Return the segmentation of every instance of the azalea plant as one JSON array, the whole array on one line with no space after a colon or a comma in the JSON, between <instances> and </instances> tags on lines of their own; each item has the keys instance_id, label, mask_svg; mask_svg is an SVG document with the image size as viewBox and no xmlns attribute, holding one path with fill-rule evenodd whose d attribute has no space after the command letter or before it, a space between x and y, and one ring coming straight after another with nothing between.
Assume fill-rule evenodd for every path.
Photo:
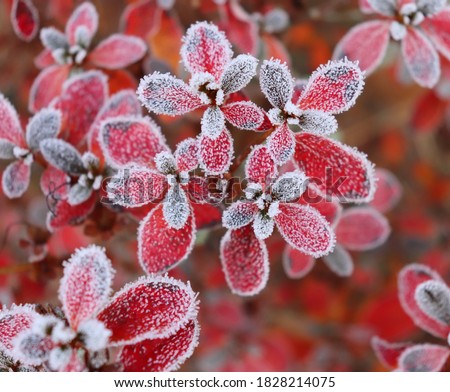
<instances>
[{"instance_id":1,"label":"azalea plant","mask_svg":"<svg viewBox=\"0 0 450 392\"><path fill-rule=\"evenodd\" d=\"M351 115L364 90L367 77L382 63L390 38L401 43L404 62L410 77L422 87L435 87L441 75L439 53L449 61L447 1L361 0L361 11L379 14L380 20L366 21L352 28L325 59L300 76L280 33L289 29L289 13L276 5L249 11L238 0L210 1L198 6L202 19L185 26L178 20L175 1L132 1L122 9L119 31L106 34L94 3L84 2L62 11L69 1L51 0L48 8L64 22L63 30L47 24L31 0L12 0L9 11L16 37L28 42L39 36L41 50L34 62L39 71L28 84L28 119L7 92L0 94L0 158L8 163L2 167L2 198L35 205L33 223L27 223L27 238L20 243L28 252L28 262L20 265L39 282L39 287L54 291L51 301L24 301L11 296L0 312L0 370L11 371L175 371L197 350L208 359L208 348L220 346L219 332L206 323L203 348L200 324L219 305L232 314L229 328L270 356L269 338L249 334L249 326L259 325L257 317L246 319L231 301L250 307L279 283L270 273L279 258L287 277L301 286L319 259L341 279L358 274L358 253L382 247L393 230L387 216L402 197L402 184L391 171L374 166L365 153L344 142L338 123L344 111ZM421 328L447 340L449 293L436 272L418 266L405 268L400 275L400 301L406 311ZM430 345L391 344L375 336L372 341L376 354L390 367L400 370L442 370L449 355L446 347ZM245 353L236 369L220 357L221 369L260 370ZM218 281L228 286L222 300L215 298ZM59 291L45 281L59 279ZM207 248L211 257L198 257Z\"/></svg>"}]
</instances>

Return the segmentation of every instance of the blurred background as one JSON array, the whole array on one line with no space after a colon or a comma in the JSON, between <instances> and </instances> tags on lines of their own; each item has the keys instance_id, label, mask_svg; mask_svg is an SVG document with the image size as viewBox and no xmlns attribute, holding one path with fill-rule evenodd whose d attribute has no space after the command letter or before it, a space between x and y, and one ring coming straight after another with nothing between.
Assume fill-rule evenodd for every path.
<instances>
[{"instance_id":1,"label":"blurred background","mask_svg":"<svg viewBox=\"0 0 450 392\"><path fill-rule=\"evenodd\" d=\"M250 298L241 298L230 293L221 271L218 248L224 229L214 225L199 232L194 253L170 274L190 281L194 289L200 292L202 329L199 348L181 369L187 371L386 371L375 356L369 342L374 334L391 341L434 342L433 338L413 325L400 306L397 296L397 273L404 265L414 262L423 263L437 270L446 281L450 282L450 103L443 96L450 96L450 72L444 72L438 93L420 88L409 81L397 60L398 47L392 44L387 58L380 69L367 78L365 88L355 107L338 118L340 128L339 139L363 151L376 166L391 171L401 183L402 195L396 206L387 213L392 232L386 243L372 251L351 253L356 267L351 278L338 278L319 259L311 272L301 280L286 277L281 261L285 242L276 234L267 241L272 269L268 285L260 295ZM179 62L180 39L189 25L198 20L213 20L226 30L236 53L250 51L260 59L278 57L289 62L293 74L302 79L331 58L334 46L351 27L368 17L360 12L357 1L329 0L241 1L239 11L226 4L219 6L212 0L177 0L171 9L169 0L159 4L170 8L144 24L144 34L149 45L149 55L141 62L130 67L128 71L136 80L152 70L170 71L182 77L186 76ZM0 299L2 303L58 303L57 288L62 273L61 264L75 248L94 243L104 245L117 271L115 289L142 274L136 255L136 232L138 221L125 214L116 215L100 207L80 226L61 229L50 236L45 227L47 203L39 188L39 168L35 165L34 182L23 198L13 201L0 194ZM13 32L9 17L12 0L0 0L0 91L12 101L25 125L29 115L27 105L30 86L39 71L33 61L43 48L38 37L28 43L19 40ZM134 1L92 0L100 15L100 25L94 43L125 27L121 17L126 6ZM53 25L61 29L75 6L82 2L74 0L32 0L39 11L41 27ZM197 115L181 118L156 118L172 147L183 138L197 134L200 128ZM248 144L249 132L234 131L236 155ZM254 102L268 108L255 80L247 90ZM133 82L111 74L110 91L133 86ZM33 255L38 253L46 246L49 251L42 260L33 262ZM253 23L251 40L246 36L249 23Z\"/></svg>"}]
</instances>

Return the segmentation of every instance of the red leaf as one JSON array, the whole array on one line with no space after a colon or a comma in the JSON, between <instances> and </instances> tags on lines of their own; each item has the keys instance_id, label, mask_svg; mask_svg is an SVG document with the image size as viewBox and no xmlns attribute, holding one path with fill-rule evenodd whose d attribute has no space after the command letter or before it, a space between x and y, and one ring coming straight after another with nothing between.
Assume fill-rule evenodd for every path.
<instances>
[{"instance_id":1,"label":"red leaf","mask_svg":"<svg viewBox=\"0 0 450 392\"><path fill-rule=\"evenodd\" d=\"M375 176L377 179L377 187L374 195L374 199L371 201L370 205L375 208L382 213L384 213L390 210L397 204L401 197L402 193L402 188L400 183L396 177L392 173L387 170L383 169L375 169Z\"/></svg>"},{"instance_id":2,"label":"red leaf","mask_svg":"<svg viewBox=\"0 0 450 392\"><path fill-rule=\"evenodd\" d=\"M19 160L9 164L6 168L3 173L2 180L2 188L4 193L8 198L12 199L21 197L25 193L29 186L31 172L30 165L23 160Z\"/></svg>"},{"instance_id":3,"label":"red leaf","mask_svg":"<svg viewBox=\"0 0 450 392\"><path fill-rule=\"evenodd\" d=\"M157 2L153 0L145 0L129 4L127 6L122 14L120 24L120 30L125 34L138 36L144 39L153 32L158 29L162 10L158 6Z\"/></svg>"},{"instance_id":4,"label":"red leaf","mask_svg":"<svg viewBox=\"0 0 450 392\"><path fill-rule=\"evenodd\" d=\"M173 268L187 257L191 253L195 240L196 229L194 219L191 212L184 227L177 229L171 228L167 223L163 215L163 209L161 203L149 213L145 219L141 221L138 233L138 253L139 261L143 269L148 273L162 273Z\"/></svg>"},{"instance_id":5,"label":"red leaf","mask_svg":"<svg viewBox=\"0 0 450 392\"><path fill-rule=\"evenodd\" d=\"M367 159L365 155L341 143L331 139L304 132L296 135L296 139L297 143L294 158L295 162L299 167L313 182L321 191L328 195L333 195L339 198L341 202L367 202L371 200L375 191L373 166Z\"/></svg>"},{"instance_id":6,"label":"red leaf","mask_svg":"<svg viewBox=\"0 0 450 392\"><path fill-rule=\"evenodd\" d=\"M277 127L267 140L268 149L272 158L276 163L280 165L286 163L290 159L294 153L296 143L294 133L290 129L286 122L281 125Z\"/></svg>"},{"instance_id":7,"label":"red leaf","mask_svg":"<svg viewBox=\"0 0 450 392\"><path fill-rule=\"evenodd\" d=\"M441 370L445 364L450 354L450 350L448 348L437 345L429 344L419 344L406 349L400 356L398 370L402 371L417 372L436 372Z\"/></svg>"},{"instance_id":8,"label":"red leaf","mask_svg":"<svg viewBox=\"0 0 450 392\"><path fill-rule=\"evenodd\" d=\"M335 229L337 241L349 250L360 251L373 249L383 244L387 239L390 233L390 227L386 218L375 209L368 207L353 207L343 211Z\"/></svg>"},{"instance_id":9,"label":"red leaf","mask_svg":"<svg viewBox=\"0 0 450 392\"><path fill-rule=\"evenodd\" d=\"M420 26L431 40L440 53L450 61L450 7L446 7L445 9L438 13L434 15L427 17Z\"/></svg>"},{"instance_id":10,"label":"red leaf","mask_svg":"<svg viewBox=\"0 0 450 392\"><path fill-rule=\"evenodd\" d=\"M249 101L241 101L239 102L235 102L222 106L221 109L226 119L234 126L240 129L251 130L257 130L262 124L264 120L264 114L263 110L253 103Z\"/></svg>"},{"instance_id":11,"label":"red leaf","mask_svg":"<svg viewBox=\"0 0 450 392\"><path fill-rule=\"evenodd\" d=\"M343 209L341 205L334 199L326 196L314 187L314 185L310 185L302 195L299 202L302 204L308 204L315 208L327 220L330 224L334 224L340 217ZM331 199L330 201L327 199Z\"/></svg>"},{"instance_id":12,"label":"red leaf","mask_svg":"<svg viewBox=\"0 0 450 392\"><path fill-rule=\"evenodd\" d=\"M25 142L24 135L17 112L8 100L1 93L0 95L0 139L4 139L20 147L25 147Z\"/></svg>"},{"instance_id":13,"label":"red leaf","mask_svg":"<svg viewBox=\"0 0 450 392\"><path fill-rule=\"evenodd\" d=\"M352 61L359 61L359 67L368 74L372 73L381 63L385 56L390 39L390 29L391 21L377 20L362 23L355 26L343 37L334 50L333 58L338 59L347 58Z\"/></svg>"},{"instance_id":14,"label":"red leaf","mask_svg":"<svg viewBox=\"0 0 450 392\"><path fill-rule=\"evenodd\" d=\"M137 343L147 339L164 338L170 337L188 322L196 317L198 311L197 306L196 294L192 291L190 285L166 276L147 276L127 285L117 293L100 313L97 318L104 323L105 327L111 331L110 345L114 346Z\"/></svg>"},{"instance_id":15,"label":"red leaf","mask_svg":"<svg viewBox=\"0 0 450 392\"><path fill-rule=\"evenodd\" d=\"M437 273L424 265L416 264L411 264L403 268L398 277L398 291L400 302L404 310L411 318L417 326L435 336L446 339L450 331L450 327L432 318L422 311L416 301L415 296L416 288L422 283L431 280L441 281L442 280Z\"/></svg>"},{"instance_id":16,"label":"red leaf","mask_svg":"<svg viewBox=\"0 0 450 392\"><path fill-rule=\"evenodd\" d=\"M77 225L83 222L86 218L94 209L96 202L95 192L88 200L80 204L73 206L64 200L60 200L56 201L55 205L51 207L51 211L47 214L47 226L50 231L53 231L59 228L70 225Z\"/></svg>"},{"instance_id":17,"label":"red leaf","mask_svg":"<svg viewBox=\"0 0 450 392\"><path fill-rule=\"evenodd\" d=\"M195 219L195 225L198 230L207 228L221 224L222 212L220 208L209 204L204 204L192 203L193 211Z\"/></svg>"},{"instance_id":18,"label":"red leaf","mask_svg":"<svg viewBox=\"0 0 450 392\"><path fill-rule=\"evenodd\" d=\"M31 0L14 0L11 12L11 20L13 28L15 32L19 38L25 41L31 41L35 37L37 32L39 28L39 15L37 10Z\"/></svg>"},{"instance_id":19,"label":"red leaf","mask_svg":"<svg viewBox=\"0 0 450 392\"><path fill-rule=\"evenodd\" d=\"M67 22L65 31L69 42L72 46L76 44L76 33L79 28L82 27L86 29L89 36L89 42L97 31L98 27L98 14L93 4L89 2L84 2L74 10L74 11Z\"/></svg>"},{"instance_id":20,"label":"red leaf","mask_svg":"<svg viewBox=\"0 0 450 392\"><path fill-rule=\"evenodd\" d=\"M41 189L45 196L49 196L52 198L57 200L61 199L65 199L68 195L70 187L70 177L65 173L61 170L56 168L53 166L48 166L43 172L41 176L40 183Z\"/></svg>"},{"instance_id":21,"label":"red leaf","mask_svg":"<svg viewBox=\"0 0 450 392\"><path fill-rule=\"evenodd\" d=\"M334 234L331 227L323 216L316 210L308 206L304 206L297 204L280 203L280 212L275 218L276 225L280 233L289 245L302 252L317 258L329 253L334 248Z\"/></svg>"},{"instance_id":22,"label":"red leaf","mask_svg":"<svg viewBox=\"0 0 450 392\"><path fill-rule=\"evenodd\" d=\"M274 179L277 174L277 169L275 164L266 146L260 145L253 148L252 152L249 154L245 168L246 177L249 181L262 184L269 183Z\"/></svg>"},{"instance_id":23,"label":"red leaf","mask_svg":"<svg viewBox=\"0 0 450 392\"><path fill-rule=\"evenodd\" d=\"M225 127L217 138L213 139L205 135L201 135L199 138L199 151L200 165L208 174L217 175L225 173L230 167L234 152L233 140L229 131Z\"/></svg>"},{"instance_id":24,"label":"red leaf","mask_svg":"<svg viewBox=\"0 0 450 392\"><path fill-rule=\"evenodd\" d=\"M248 225L244 227L236 230L229 230L222 239L220 249L220 255L223 269L228 285L233 293L244 296L249 296L258 294L266 286L269 274L269 266L267 249L265 243L257 238L251 225Z\"/></svg>"},{"instance_id":25,"label":"red leaf","mask_svg":"<svg viewBox=\"0 0 450 392\"><path fill-rule=\"evenodd\" d=\"M439 97L434 90L429 90L420 96L413 111L411 122L412 126L417 133L429 133L435 131L444 121L446 115L446 111L449 103Z\"/></svg>"},{"instance_id":26,"label":"red leaf","mask_svg":"<svg viewBox=\"0 0 450 392\"><path fill-rule=\"evenodd\" d=\"M218 83L226 66L230 61L232 57L232 53L231 46L224 34L213 24L205 22L198 22L190 27L187 31L184 37L184 43L181 50L181 55L185 68L192 74L203 73L205 72L211 74Z\"/></svg>"},{"instance_id":27,"label":"red leaf","mask_svg":"<svg viewBox=\"0 0 450 392\"><path fill-rule=\"evenodd\" d=\"M423 87L431 88L435 86L439 79L441 71L440 70L440 62L438 54L430 41L422 32L415 28L409 28L407 34L403 40L401 46L403 58L407 69L416 83Z\"/></svg>"},{"instance_id":28,"label":"red leaf","mask_svg":"<svg viewBox=\"0 0 450 392\"><path fill-rule=\"evenodd\" d=\"M283 267L286 274L289 278L295 279L299 279L304 277L311 271L315 264L315 259L311 256L304 253L288 245L287 245L283 253Z\"/></svg>"},{"instance_id":29,"label":"red leaf","mask_svg":"<svg viewBox=\"0 0 450 392\"><path fill-rule=\"evenodd\" d=\"M108 69L115 69L124 68L138 61L144 56L147 50L147 47L144 41L139 38L132 36L128 36L121 34L114 34L100 42L98 46L88 55L88 60L92 62L95 66Z\"/></svg>"},{"instance_id":30,"label":"red leaf","mask_svg":"<svg viewBox=\"0 0 450 392\"><path fill-rule=\"evenodd\" d=\"M406 349L412 345L411 343L391 343L376 336L374 336L371 341L372 347L378 359L387 367L395 370L398 366L398 360L400 356Z\"/></svg>"},{"instance_id":31,"label":"red leaf","mask_svg":"<svg viewBox=\"0 0 450 392\"><path fill-rule=\"evenodd\" d=\"M48 106L53 99L60 95L64 84L69 75L70 67L66 65L53 65L41 71L41 72L33 82L30 90L29 105L29 110L34 113Z\"/></svg>"},{"instance_id":32,"label":"red leaf","mask_svg":"<svg viewBox=\"0 0 450 392\"><path fill-rule=\"evenodd\" d=\"M37 315L31 305L19 306L13 305L9 310L5 309L0 311L0 349L9 352L13 349L12 341L19 333L30 328Z\"/></svg>"},{"instance_id":33,"label":"red leaf","mask_svg":"<svg viewBox=\"0 0 450 392\"><path fill-rule=\"evenodd\" d=\"M178 144L174 155L176 160L178 170L188 172L197 168L199 164L198 154L199 152L198 143L196 139L192 138L187 138Z\"/></svg>"},{"instance_id":34,"label":"red leaf","mask_svg":"<svg viewBox=\"0 0 450 392\"><path fill-rule=\"evenodd\" d=\"M118 117L108 120L103 123L100 136L100 141L105 158L108 163L115 168L119 168L132 163L145 166L152 168L155 167L154 159L157 154L168 149L159 127L149 118Z\"/></svg>"},{"instance_id":35,"label":"red leaf","mask_svg":"<svg viewBox=\"0 0 450 392\"><path fill-rule=\"evenodd\" d=\"M145 340L137 344L124 347L119 355L119 359L123 366L125 372L164 372L177 370L184 361L191 356L195 348L198 344L198 335L200 331L199 327L196 321L191 320L190 322L179 330L173 335L169 337L161 339Z\"/></svg>"}]
</instances>

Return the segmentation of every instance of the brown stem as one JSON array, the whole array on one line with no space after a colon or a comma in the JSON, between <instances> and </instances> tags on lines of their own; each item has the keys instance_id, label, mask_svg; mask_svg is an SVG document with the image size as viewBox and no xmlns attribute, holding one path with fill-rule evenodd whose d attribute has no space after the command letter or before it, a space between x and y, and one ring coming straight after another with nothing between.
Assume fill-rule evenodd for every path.
<instances>
[{"instance_id":1,"label":"brown stem","mask_svg":"<svg viewBox=\"0 0 450 392\"><path fill-rule=\"evenodd\" d=\"M0 269L0 276L3 275L10 275L10 274L26 272L30 271L34 269L35 265L31 263L27 263L29 264L17 264L1 268Z\"/></svg>"}]
</instances>

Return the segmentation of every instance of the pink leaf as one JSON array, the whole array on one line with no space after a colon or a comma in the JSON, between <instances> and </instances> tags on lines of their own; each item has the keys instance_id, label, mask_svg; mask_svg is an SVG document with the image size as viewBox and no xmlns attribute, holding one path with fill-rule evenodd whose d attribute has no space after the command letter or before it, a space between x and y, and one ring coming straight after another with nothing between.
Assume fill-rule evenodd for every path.
<instances>
[{"instance_id":1,"label":"pink leaf","mask_svg":"<svg viewBox=\"0 0 450 392\"><path fill-rule=\"evenodd\" d=\"M2 188L4 193L8 198L13 199L21 197L25 193L29 186L30 180L30 165L23 160L19 160L9 164L6 168L3 173L2 180Z\"/></svg>"},{"instance_id":2,"label":"pink leaf","mask_svg":"<svg viewBox=\"0 0 450 392\"><path fill-rule=\"evenodd\" d=\"M174 334L166 338L158 339L145 340L136 344L124 347L119 355L119 359L123 366L125 372L165 372L177 370L192 354L195 348L198 344L198 337L200 330L198 323L192 320Z\"/></svg>"},{"instance_id":3,"label":"pink leaf","mask_svg":"<svg viewBox=\"0 0 450 392\"><path fill-rule=\"evenodd\" d=\"M119 170L117 174L110 178L107 186L108 196L112 204L119 205L126 207L139 207L161 199L167 191L167 184L166 177L157 172L148 169L144 167L128 167Z\"/></svg>"},{"instance_id":4,"label":"pink leaf","mask_svg":"<svg viewBox=\"0 0 450 392\"><path fill-rule=\"evenodd\" d=\"M199 152L198 143L196 139L192 138L187 138L180 142L177 146L175 153L176 163L179 171L184 172L182 171L188 172L193 170L197 168L199 164L198 156Z\"/></svg>"},{"instance_id":5,"label":"pink leaf","mask_svg":"<svg viewBox=\"0 0 450 392\"><path fill-rule=\"evenodd\" d=\"M359 24L354 27L343 37L334 50L333 59L341 59L346 57L352 61L359 61L359 67L368 74L372 73L382 62L386 52L390 39L390 21L375 20Z\"/></svg>"},{"instance_id":6,"label":"pink leaf","mask_svg":"<svg viewBox=\"0 0 450 392\"><path fill-rule=\"evenodd\" d=\"M283 253L283 267L286 274L289 278L294 279L299 279L304 277L311 271L315 264L315 259L311 256L304 253L288 245L287 244Z\"/></svg>"},{"instance_id":7,"label":"pink leaf","mask_svg":"<svg viewBox=\"0 0 450 392\"><path fill-rule=\"evenodd\" d=\"M268 149L273 160L279 165L286 163L290 159L291 159L294 153L296 143L294 133L290 129L286 122L281 125L277 127L273 133L268 137L267 142Z\"/></svg>"},{"instance_id":8,"label":"pink leaf","mask_svg":"<svg viewBox=\"0 0 450 392\"><path fill-rule=\"evenodd\" d=\"M364 80L363 73L356 63L345 60L331 61L327 64L320 67L312 74L297 104L303 110L311 109L324 111L328 113L335 114L346 111L355 104L356 100L361 93L364 85Z\"/></svg>"},{"instance_id":9,"label":"pink leaf","mask_svg":"<svg viewBox=\"0 0 450 392\"><path fill-rule=\"evenodd\" d=\"M89 2L84 2L74 10L74 11L67 22L66 27L66 33L68 40L71 45L77 44L76 37L77 29L78 31L81 27L85 29L88 34L88 39L90 43L98 28L98 14L93 4Z\"/></svg>"},{"instance_id":10,"label":"pink leaf","mask_svg":"<svg viewBox=\"0 0 450 392\"><path fill-rule=\"evenodd\" d=\"M434 87L438 81L441 73L439 56L429 39L421 32L415 28L409 28L406 36L402 41L401 49L405 64L411 76L420 86L430 88Z\"/></svg>"},{"instance_id":11,"label":"pink leaf","mask_svg":"<svg viewBox=\"0 0 450 392\"><path fill-rule=\"evenodd\" d=\"M214 24L205 22L198 22L190 27L187 31L183 39L183 45L181 49L181 57L185 67L191 74L204 73L208 73L214 77L218 83L227 65L231 60L233 54L230 44L224 34Z\"/></svg>"},{"instance_id":12,"label":"pink leaf","mask_svg":"<svg viewBox=\"0 0 450 392\"><path fill-rule=\"evenodd\" d=\"M225 228L230 229L237 229L245 226L252 222L256 215L259 210L257 205L253 202L237 201L231 205L228 209L224 211L222 219L222 223Z\"/></svg>"},{"instance_id":13,"label":"pink leaf","mask_svg":"<svg viewBox=\"0 0 450 392\"><path fill-rule=\"evenodd\" d=\"M13 28L15 32L19 38L25 41L31 41L35 37L37 32L39 28L39 15L37 10L31 0L14 0L11 12L11 20Z\"/></svg>"},{"instance_id":14,"label":"pink leaf","mask_svg":"<svg viewBox=\"0 0 450 392\"><path fill-rule=\"evenodd\" d=\"M117 293L100 313L97 318L112 332L110 339L110 345L114 346L126 344L133 344L147 339L166 338L174 334L190 320L194 319L198 313L196 295L192 290L190 285L166 276L147 276L127 285Z\"/></svg>"},{"instance_id":15,"label":"pink leaf","mask_svg":"<svg viewBox=\"0 0 450 392\"><path fill-rule=\"evenodd\" d=\"M371 201L370 205L375 208L382 213L384 213L390 210L397 204L401 197L402 191L401 185L396 177L392 173L387 170L383 169L375 169L375 176L377 180L377 185L373 200Z\"/></svg>"},{"instance_id":16,"label":"pink leaf","mask_svg":"<svg viewBox=\"0 0 450 392\"><path fill-rule=\"evenodd\" d=\"M162 273L173 268L187 257L191 253L195 240L195 223L191 212L186 223L181 229L174 229L169 226L164 217L162 205L160 204L148 214L146 218L140 223L138 234L138 253L139 261L143 269L148 273Z\"/></svg>"},{"instance_id":17,"label":"pink leaf","mask_svg":"<svg viewBox=\"0 0 450 392\"><path fill-rule=\"evenodd\" d=\"M64 83L63 90L60 96L54 105L58 109L63 113L63 131L66 135L66 140L73 145L78 145L86 136L99 111L102 107L107 98L108 94L107 80L105 75L98 71L88 71L72 77Z\"/></svg>"},{"instance_id":18,"label":"pink leaf","mask_svg":"<svg viewBox=\"0 0 450 392\"><path fill-rule=\"evenodd\" d=\"M249 225L236 230L229 230L222 239L220 249L220 254L222 265L228 285L233 293L244 296L249 296L258 294L266 286L269 273L269 268L267 248L263 241L259 240L255 235L252 227Z\"/></svg>"},{"instance_id":19,"label":"pink leaf","mask_svg":"<svg viewBox=\"0 0 450 392\"><path fill-rule=\"evenodd\" d=\"M144 41L137 37L120 34L114 34L100 42L98 46L89 54L88 58L95 66L107 69L117 69L124 68L140 60L145 54L147 50L147 47Z\"/></svg>"},{"instance_id":20,"label":"pink leaf","mask_svg":"<svg viewBox=\"0 0 450 392\"><path fill-rule=\"evenodd\" d=\"M222 106L221 109L225 116L226 120L230 122L234 126L240 129L251 130L255 130L263 124L264 118L264 114L263 110L253 103L249 101L241 101L239 102L235 102Z\"/></svg>"},{"instance_id":21,"label":"pink leaf","mask_svg":"<svg viewBox=\"0 0 450 392\"><path fill-rule=\"evenodd\" d=\"M78 249L64 265L64 275L60 283L59 296L65 314L72 328L76 331L81 323L86 320L94 318L96 314L106 303L109 297L114 273L111 262L106 256L104 249L94 245L92 245L86 248Z\"/></svg>"},{"instance_id":22,"label":"pink leaf","mask_svg":"<svg viewBox=\"0 0 450 392\"><path fill-rule=\"evenodd\" d=\"M213 139L205 135L200 135L198 140L199 146L199 155L200 165L208 174L217 175L225 173L229 169L234 153L233 140L229 131L225 127L217 138Z\"/></svg>"},{"instance_id":23,"label":"pink leaf","mask_svg":"<svg viewBox=\"0 0 450 392\"><path fill-rule=\"evenodd\" d=\"M424 313L417 303L415 297L415 293L418 286L422 283L432 280L442 281L441 280L440 276L434 271L424 265L416 264L411 264L401 270L398 279L398 286L400 302L404 310L411 318L417 326L435 336L446 339L450 331L450 327L438 321Z\"/></svg>"},{"instance_id":24,"label":"pink leaf","mask_svg":"<svg viewBox=\"0 0 450 392\"><path fill-rule=\"evenodd\" d=\"M340 244L336 244L334 250L329 254L323 257L323 260L330 270L340 277L347 277L352 275L354 268L353 260L350 254Z\"/></svg>"},{"instance_id":25,"label":"pink leaf","mask_svg":"<svg viewBox=\"0 0 450 392\"><path fill-rule=\"evenodd\" d=\"M280 203L280 212L275 218L276 225L280 233L289 245L302 252L316 258L321 257L331 252L334 246L334 234L331 227L328 223L325 218L320 215L318 211L308 206L304 206L297 204Z\"/></svg>"},{"instance_id":26,"label":"pink leaf","mask_svg":"<svg viewBox=\"0 0 450 392\"><path fill-rule=\"evenodd\" d=\"M450 61L450 7L446 7L445 9L433 16L426 18L420 26L431 40L439 52Z\"/></svg>"},{"instance_id":27,"label":"pink leaf","mask_svg":"<svg viewBox=\"0 0 450 392\"><path fill-rule=\"evenodd\" d=\"M400 356L398 362L399 362L398 371L419 372L436 372L441 370L444 366L450 354L450 350L448 348L437 345L429 344L422 344L418 345L415 345L406 349Z\"/></svg>"},{"instance_id":28,"label":"pink leaf","mask_svg":"<svg viewBox=\"0 0 450 392\"><path fill-rule=\"evenodd\" d=\"M94 209L96 202L96 195L94 194L87 200L80 204L72 206L65 200L56 200L55 205L51 207L51 211L48 213L47 220L47 226L50 231L53 231L66 226L73 225L77 225L83 222L86 218Z\"/></svg>"},{"instance_id":29,"label":"pink leaf","mask_svg":"<svg viewBox=\"0 0 450 392\"><path fill-rule=\"evenodd\" d=\"M41 71L41 72L33 82L30 90L29 105L29 110L33 113L48 106L53 99L61 94L63 85L69 75L70 67L66 65L53 65Z\"/></svg>"},{"instance_id":30,"label":"pink leaf","mask_svg":"<svg viewBox=\"0 0 450 392\"><path fill-rule=\"evenodd\" d=\"M104 122L101 129L100 140L104 155L108 163L115 168L119 168L131 163L151 167L155 167L154 158L159 152L169 150L162 135L159 127L149 118L118 117Z\"/></svg>"},{"instance_id":31,"label":"pink leaf","mask_svg":"<svg viewBox=\"0 0 450 392\"><path fill-rule=\"evenodd\" d=\"M368 14L373 13L375 12L371 6L369 2L369 0L359 0L359 4L360 10L364 13Z\"/></svg>"},{"instance_id":32,"label":"pink leaf","mask_svg":"<svg viewBox=\"0 0 450 392\"><path fill-rule=\"evenodd\" d=\"M139 100L149 111L158 114L164 114L174 116L183 114L197 109L205 104L200 97L197 92L181 80L174 77L168 74L161 74L157 71L152 74L148 75L141 79L137 92Z\"/></svg>"},{"instance_id":33,"label":"pink leaf","mask_svg":"<svg viewBox=\"0 0 450 392\"><path fill-rule=\"evenodd\" d=\"M40 181L40 185L41 189L45 196L49 196L52 198L57 200L64 199L68 196L68 194L70 187L70 177L66 173L59 169L53 166L48 166L43 172Z\"/></svg>"},{"instance_id":34,"label":"pink leaf","mask_svg":"<svg viewBox=\"0 0 450 392\"><path fill-rule=\"evenodd\" d=\"M23 131L16 111L7 98L0 94L0 139L4 139L10 142L19 147L24 147L25 143Z\"/></svg>"},{"instance_id":35,"label":"pink leaf","mask_svg":"<svg viewBox=\"0 0 450 392\"><path fill-rule=\"evenodd\" d=\"M275 164L266 146L260 145L253 148L252 152L249 154L245 168L246 177L249 181L257 183L270 183L272 179L274 179L277 174L277 169Z\"/></svg>"},{"instance_id":36,"label":"pink leaf","mask_svg":"<svg viewBox=\"0 0 450 392\"><path fill-rule=\"evenodd\" d=\"M393 369L397 368L398 364L398 360L401 354L408 348L413 345L410 343L391 343L380 338L376 336L374 336L371 341L372 347L378 359L382 362L384 366Z\"/></svg>"},{"instance_id":37,"label":"pink leaf","mask_svg":"<svg viewBox=\"0 0 450 392\"><path fill-rule=\"evenodd\" d=\"M0 311L0 350L4 350L10 353L13 348L13 340L20 333L30 328L31 328L33 322L36 318L38 316L31 305L17 306L13 305L9 310L5 308Z\"/></svg>"},{"instance_id":38,"label":"pink leaf","mask_svg":"<svg viewBox=\"0 0 450 392\"><path fill-rule=\"evenodd\" d=\"M390 233L390 227L386 218L375 209L368 207L353 207L343 211L335 229L337 241L349 250L360 251L368 250L376 248L382 245L387 239Z\"/></svg>"},{"instance_id":39,"label":"pink leaf","mask_svg":"<svg viewBox=\"0 0 450 392\"><path fill-rule=\"evenodd\" d=\"M365 155L337 141L327 138L307 133L301 133L296 135L296 146L294 158L295 162L298 166L311 180L319 189L327 195L333 195L339 198L340 202L367 202L372 200L375 189L373 165L367 159Z\"/></svg>"},{"instance_id":40,"label":"pink leaf","mask_svg":"<svg viewBox=\"0 0 450 392\"><path fill-rule=\"evenodd\" d=\"M139 116L141 113L141 106L133 90L123 90L108 98L98 113L90 128L88 137L89 149L92 151L98 151L101 149L100 145L99 136L102 120L123 116Z\"/></svg>"}]
</instances>

